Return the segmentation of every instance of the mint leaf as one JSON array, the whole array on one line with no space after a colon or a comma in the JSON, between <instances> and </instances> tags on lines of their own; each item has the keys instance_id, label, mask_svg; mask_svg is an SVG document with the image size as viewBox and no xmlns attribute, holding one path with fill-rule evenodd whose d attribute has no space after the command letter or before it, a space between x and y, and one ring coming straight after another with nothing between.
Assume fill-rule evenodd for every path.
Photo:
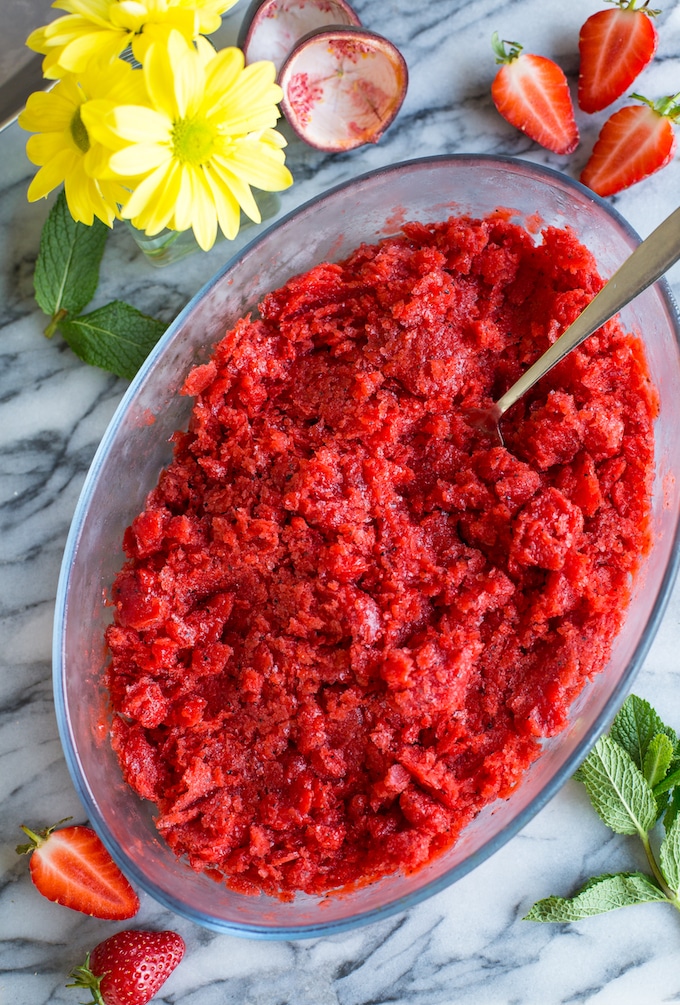
<instances>
[{"instance_id":1,"label":"mint leaf","mask_svg":"<svg viewBox=\"0 0 680 1005\"><path fill-rule=\"evenodd\" d=\"M676 768L662 780L654 786L654 793L658 796L672 789L680 784L680 768Z\"/></svg>"},{"instance_id":2,"label":"mint leaf","mask_svg":"<svg viewBox=\"0 0 680 1005\"><path fill-rule=\"evenodd\" d=\"M663 901L667 899L661 889L651 878L640 872L607 874L591 879L573 898L550 897L536 902L523 920L542 922L571 922L626 906L650 902Z\"/></svg>"},{"instance_id":3,"label":"mint leaf","mask_svg":"<svg viewBox=\"0 0 680 1005\"><path fill-rule=\"evenodd\" d=\"M167 328L163 322L143 314L135 308L121 301L114 301L86 315L59 322L59 330L70 347L83 361L128 379L133 377L150 351Z\"/></svg>"},{"instance_id":4,"label":"mint leaf","mask_svg":"<svg viewBox=\"0 0 680 1005\"><path fill-rule=\"evenodd\" d=\"M656 734L666 734L674 745L676 740L674 731L666 727L652 706L647 701L631 694L626 700L612 723L609 736L630 755L637 767L642 769L646 753L650 743Z\"/></svg>"},{"instance_id":5,"label":"mint leaf","mask_svg":"<svg viewBox=\"0 0 680 1005\"><path fill-rule=\"evenodd\" d=\"M652 789L630 755L616 742L608 736L602 736L576 773L576 777L584 783L594 808L606 824L614 831L621 834L646 834L657 818L657 806Z\"/></svg>"},{"instance_id":6,"label":"mint leaf","mask_svg":"<svg viewBox=\"0 0 680 1005\"><path fill-rule=\"evenodd\" d=\"M664 816L663 823L667 832L672 827L674 822L680 815L680 787L675 787L672 793Z\"/></svg>"},{"instance_id":7,"label":"mint leaf","mask_svg":"<svg viewBox=\"0 0 680 1005\"><path fill-rule=\"evenodd\" d=\"M658 733L650 741L643 759L643 773L649 785L653 788L665 778L673 757L674 749L673 744L665 733Z\"/></svg>"},{"instance_id":8,"label":"mint leaf","mask_svg":"<svg viewBox=\"0 0 680 1005\"><path fill-rule=\"evenodd\" d=\"M99 268L109 230L104 223L95 218L91 227L77 222L70 215L63 189L46 219L41 235L40 246L34 274L34 287L36 300L42 311L54 319L79 314L92 298L96 290L99 277ZM45 334L53 335L54 326L49 326Z\"/></svg>"},{"instance_id":9,"label":"mint leaf","mask_svg":"<svg viewBox=\"0 0 680 1005\"><path fill-rule=\"evenodd\" d=\"M676 814L671 825L667 830L659 850L659 864L664 877L668 885L675 894L680 889L680 818Z\"/></svg>"}]
</instances>

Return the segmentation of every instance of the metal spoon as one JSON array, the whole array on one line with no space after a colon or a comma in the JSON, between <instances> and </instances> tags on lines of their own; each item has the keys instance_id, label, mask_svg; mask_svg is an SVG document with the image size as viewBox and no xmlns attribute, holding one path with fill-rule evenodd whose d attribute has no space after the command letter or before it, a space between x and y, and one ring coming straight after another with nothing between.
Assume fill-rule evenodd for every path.
<instances>
[{"instance_id":1,"label":"metal spoon","mask_svg":"<svg viewBox=\"0 0 680 1005\"><path fill-rule=\"evenodd\" d=\"M504 444L499 422L506 411L522 397L535 383L555 366L569 353L665 273L680 257L680 208L678 208L643 241L638 246L606 283L575 320L537 361L490 407L471 410L471 422L476 427Z\"/></svg>"}]
</instances>

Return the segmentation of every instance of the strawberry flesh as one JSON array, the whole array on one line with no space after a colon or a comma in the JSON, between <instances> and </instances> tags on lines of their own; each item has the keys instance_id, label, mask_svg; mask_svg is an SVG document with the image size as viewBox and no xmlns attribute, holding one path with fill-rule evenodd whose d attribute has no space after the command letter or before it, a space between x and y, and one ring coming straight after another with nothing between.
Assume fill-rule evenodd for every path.
<instances>
[{"instance_id":1,"label":"strawberry flesh","mask_svg":"<svg viewBox=\"0 0 680 1005\"><path fill-rule=\"evenodd\" d=\"M639 105L628 105L613 114L604 124L588 161L580 176L580 181L601 196L609 196L629 187L667 165L673 158L677 144L673 126L673 119L680 111L676 106L659 103L655 105L645 104ZM665 103L675 100L668 98Z\"/></svg>"},{"instance_id":2,"label":"strawberry flesh","mask_svg":"<svg viewBox=\"0 0 680 1005\"><path fill-rule=\"evenodd\" d=\"M626 6L597 12L587 19L582 26L579 37L580 65L578 83L578 103L581 109L589 113L597 112L608 106L628 90L637 77L652 59L657 48L658 36L650 12L645 9Z\"/></svg>"},{"instance_id":3,"label":"strawberry flesh","mask_svg":"<svg viewBox=\"0 0 680 1005\"><path fill-rule=\"evenodd\" d=\"M554 61L539 55L521 53L521 47L514 43L509 43L513 48L504 59L499 57L498 62L503 62L492 84L491 93L496 108L506 120L542 146L558 154L568 154L574 151L580 140L566 75ZM498 44L494 35L494 46L498 52Z\"/></svg>"},{"instance_id":4,"label":"strawberry flesh","mask_svg":"<svg viewBox=\"0 0 680 1005\"><path fill-rule=\"evenodd\" d=\"M19 847L16 851L32 853L29 868L33 883L45 898L80 912L107 920L124 920L132 917L139 910L139 900L134 890L114 861L96 833L91 828L83 826L72 826L55 830L51 828L38 834L21 827L32 840L29 845Z\"/></svg>"}]
</instances>

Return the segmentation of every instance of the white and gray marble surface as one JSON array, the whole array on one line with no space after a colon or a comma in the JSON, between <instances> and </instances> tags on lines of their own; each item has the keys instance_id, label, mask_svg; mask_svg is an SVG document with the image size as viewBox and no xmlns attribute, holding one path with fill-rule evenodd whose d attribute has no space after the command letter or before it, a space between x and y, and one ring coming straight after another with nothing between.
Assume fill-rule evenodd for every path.
<instances>
[{"instance_id":1,"label":"white and gray marble surface","mask_svg":"<svg viewBox=\"0 0 680 1005\"><path fill-rule=\"evenodd\" d=\"M554 893L568 894L588 876L611 870L646 867L632 839L615 837L599 823L578 785L570 781L524 830L471 875L407 913L349 933L307 941L261 942L214 934L169 913L145 896L135 926L177 929L187 941L187 954L156 1000L206 1005L402 1005L554 1005L566 1003L659 1005L680 1000L680 916L668 906L655 904L626 909L570 926L539 926L520 920L535 899ZM0 564L0 872L0 1002L10 1005L77 1002L83 995L64 987L68 971L95 944L119 926L86 917L45 901L30 884L26 860L15 856L21 822L43 826L69 815L85 821L62 755L53 708L50 656L55 590L65 538L88 465L126 384L79 362L59 337L43 338L44 318L33 299L32 276L46 204L29 205L24 195L33 170L24 155L25 137L15 123L0 135ZM474 152L510 154L555 167L577 178L605 115L578 116L583 142L572 158L560 158L538 148L499 119L488 92L495 69L489 41L493 31L557 59L576 83L578 26L602 4L595 0L426 0L362 0L355 5L366 26L386 35L401 48L410 69L410 87L399 117L379 143L344 155L323 155L292 141L288 153L296 184L281 199L284 212L329 187L375 167L427 154ZM161 271L147 266L122 228L114 231L106 251L97 303L119 297L168 322L225 260L225 245ZM680 583L633 689L680 728L680 703L676 670L680 641ZM677 158L668 168L611 200L643 237L679 203L680 164ZM666 0L658 22L661 46L637 88L653 98L680 91L680 3ZM231 42L243 12L238 7L222 31ZM680 266L668 275L680 300Z\"/></svg>"}]
</instances>

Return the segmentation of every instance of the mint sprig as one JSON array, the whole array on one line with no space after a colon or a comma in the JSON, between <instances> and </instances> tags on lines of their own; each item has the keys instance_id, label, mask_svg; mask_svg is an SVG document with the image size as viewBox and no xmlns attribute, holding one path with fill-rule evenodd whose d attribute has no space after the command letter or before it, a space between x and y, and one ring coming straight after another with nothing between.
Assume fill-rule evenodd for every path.
<instances>
[{"instance_id":1,"label":"mint sprig","mask_svg":"<svg viewBox=\"0 0 680 1005\"><path fill-rule=\"evenodd\" d=\"M626 701L613 721L609 734L601 737L575 774L575 779L583 783L595 810L609 828L619 834L636 836L642 843L651 873L624 872L593 877L571 897L552 896L536 902L523 920L541 922L572 922L624 906L655 901L667 902L680 911L680 748L676 732L665 724L648 702L632 694ZM653 851L652 833L658 830L665 830L659 844L658 857Z\"/></svg>"},{"instance_id":2,"label":"mint sprig","mask_svg":"<svg viewBox=\"0 0 680 1005\"><path fill-rule=\"evenodd\" d=\"M49 339L58 330L75 354L85 362L128 379L132 378L165 330L164 323L141 312L129 304L116 300L86 315L81 313L92 299L98 286L100 265L110 230L96 217L91 226L73 221L62 189L44 224L34 275L34 287L37 304L50 319L44 333Z\"/></svg>"},{"instance_id":3,"label":"mint sprig","mask_svg":"<svg viewBox=\"0 0 680 1005\"><path fill-rule=\"evenodd\" d=\"M116 300L88 314L60 322L59 329L65 340L76 354L86 363L98 366L119 376L132 379L148 354L165 330L164 323L143 314L129 304Z\"/></svg>"},{"instance_id":4,"label":"mint sprig","mask_svg":"<svg viewBox=\"0 0 680 1005\"><path fill-rule=\"evenodd\" d=\"M606 874L590 879L577 894L569 899L553 896L537 902L523 920L561 923L578 921L591 916L634 904L666 900L665 895L655 882L641 872Z\"/></svg>"},{"instance_id":5,"label":"mint sprig","mask_svg":"<svg viewBox=\"0 0 680 1005\"><path fill-rule=\"evenodd\" d=\"M99 269L108 234L108 227L95 217L92 226L86 226L73 220L68 208L63 189L49 214L41 234L40 247L34 274L34 286L36 299L41 309L52 319L45 333L50 338L62 317L79 314L92 298L98 285Z\"/></svg>"}]
</instances>

